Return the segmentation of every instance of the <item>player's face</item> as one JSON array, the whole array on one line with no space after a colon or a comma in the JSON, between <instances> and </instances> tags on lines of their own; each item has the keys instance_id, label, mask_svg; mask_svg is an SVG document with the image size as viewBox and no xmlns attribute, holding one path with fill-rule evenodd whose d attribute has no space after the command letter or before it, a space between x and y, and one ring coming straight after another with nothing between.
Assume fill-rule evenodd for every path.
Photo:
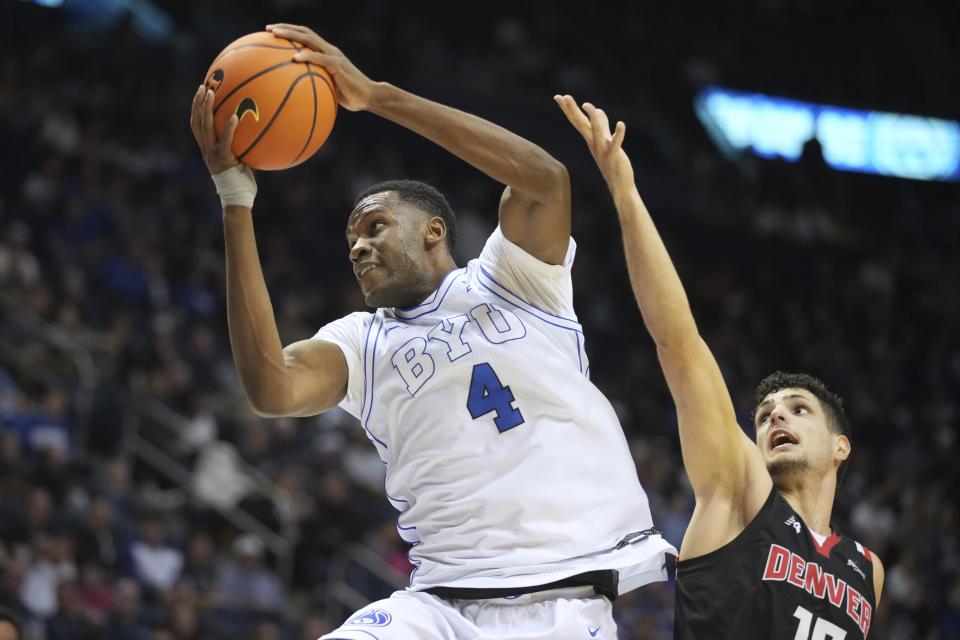
<instances>
[{"instance_id":1,"label":"player's face","mask_svg":"<svg viewBox=\"0 0 960 640\"><path fill-rule=\"evenodd\" d=\"M421 301L425 280L423 228L428 217L424 213L400 200L393 191L371 194L358 203L348 219L346 234L350 250L349 257L366 304L372 308L413 306Z\"/></svg>"},{"instance_id":2,"label":"player's face","mask_svg":"<svg viewBox=\"0 0 960 640\"><path fill-rule=\"evenodd\" d=\"M828 417L819 400L806 389L784 389L768 395L758 407L754 416L757 444L776 485L778 479L809 472L818 473L834 472L835 462L844 459L849 452L849 444L843 436L834 433L829 429Z\"/></svg>"}]
</instances>

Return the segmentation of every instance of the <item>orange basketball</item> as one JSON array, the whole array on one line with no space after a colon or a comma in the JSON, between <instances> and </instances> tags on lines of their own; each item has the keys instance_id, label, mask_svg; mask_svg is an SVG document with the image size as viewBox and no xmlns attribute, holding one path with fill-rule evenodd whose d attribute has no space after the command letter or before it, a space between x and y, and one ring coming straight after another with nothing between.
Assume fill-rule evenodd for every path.
<instances>
[{"instance_id":1,"label":"orange basketball","mask_svg":"<svg viewBox=\"0 0 960 640\"><path fill-rule=\"evenodd\" d=\"M258 32L239 38L224 49L211 64L206 76L205 85L214 90L214 118L217 135L221 135L229 118L235 113L240 117L231 149L240 161L255 169L278 170L295 166L312 156L323 144L332 130L337 110L333 78L323 68L307 63L293 62L293 56L303 46L286 39L278 38L267 32Z\"/></svg>"}]
</instances>

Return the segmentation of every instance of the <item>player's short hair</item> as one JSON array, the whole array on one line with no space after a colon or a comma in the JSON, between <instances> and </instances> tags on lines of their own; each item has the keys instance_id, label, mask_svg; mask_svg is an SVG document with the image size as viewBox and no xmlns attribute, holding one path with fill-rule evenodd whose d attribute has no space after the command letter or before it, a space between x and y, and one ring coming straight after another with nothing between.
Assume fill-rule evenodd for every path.
<instances>
[{"instance_id":1,"label":"player's short hair","mask_svg":"<svg viewBox=\"0 0 960 640\"><path fill-rule=\"evenodd\" d=\"M452 255L456 245L458 232L455 214L446 199L437 189L430 185L416 180L401 179L381 182L364 189L355 199L354 207L363 199L373 194L394 191L405 202L414 206L432 217L437 216L444 220L447 232L446 237L448 248Z\"/></svg>"},{"instance_id":2,"label":"player's short hair","mask_svg":"<svg viewBox=\"0 0 960 640\"><path fill-rule=\"evenodd\" d=\"M15 637L19 640L23 637L22 625L18 617L13 612L8 609L0 607L0 622L6 622L14 628L15 633Z\"/></svg>"},{"instance_id":3,"label":"player's short hair","mask_svg":"<svg viewBox=\"0 0 960 640\"><path fill-rule=\"evenodd\" d=\"M845 436L852 443L852 437L850 424L845 412L843 399L837 394L830 390L820 379L805 373L789 373L781 371L776 371L763 379L757 387L754 393L755 404L752 414L755 419L758 407L768 395L789 388L797 388L806 390L815 396L824 408L827 416L827 424L832 432ZM837 485L842 481L847 469L849 458L841 463L837 471Z\"/></svg>"}]
</instances>

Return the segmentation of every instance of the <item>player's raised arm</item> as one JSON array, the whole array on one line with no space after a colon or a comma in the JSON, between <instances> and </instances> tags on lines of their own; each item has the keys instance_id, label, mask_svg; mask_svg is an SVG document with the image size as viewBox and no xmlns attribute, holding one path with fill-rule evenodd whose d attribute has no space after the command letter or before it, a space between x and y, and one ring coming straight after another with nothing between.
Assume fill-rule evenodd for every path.
<instances>
[{"instance_id":1,"label":"player's raised arm","mask_svg":"<svg viewBox=\"0 0 960 640\"><path fill-rule=\"evenodd\" d=\"M316 340L302 341L283 349L257 252L251 208L257 191L253 175L249 168L241 164L231 150L233 135L237 125L236 115L229 121L221 139L217 140L213 123L213 92L201 86L194 97L190 121L192 131L215 183L223 205L227 283L227 301L229 336L236 365L248 399L256 412L262 415L311 415L335 406L346 394L347 368L342 352L335 344Z\"/></svg>"},{"instance_id":2,"label":"player's raised arm","mask_svg":"<svg viewBox=\"0 0 960 640\"><path fill-rule=\"evenodd\" d=\"M569 178L565 167L540 147L501 127L476 116L424 99L387 83L371 81L337 48L306 27L279 24L266 27L275 35L301 43L312 50L299 52L294 59L323 66L335 79L339 103L350 111L366 110L399 124L425 137L506 186L500 205L500 225L506 237L532 255L547 263L560 264L566 255L570 232L570 195Z\"/></svg>"},{"instance_id":3,"label":"player's raised arm","mask_svg":"<svg viewBox=\"0 0 960 640\"><path fill-rule=\"evenodd\" d=\"M626 130L624 123L618 122L612 134L605 113L589 104L579 107L570 96L556 96L555 100L585 141L612 194L621 224L630 280L645 323L656 344L659 359L678 412L679 427L684 464L697 498L697 510L690 528L701 543L688 550L688 539L684 541L683 555L699 555L730 540L717 539L739 530L755 515L769 494L772 484L757 449L737 424L734 408L720 370L711 352L700 336L680 279L635 185L632 165L622 146ZM719 508L704 512L713 503Z\"/></svg>"}]
</instances>

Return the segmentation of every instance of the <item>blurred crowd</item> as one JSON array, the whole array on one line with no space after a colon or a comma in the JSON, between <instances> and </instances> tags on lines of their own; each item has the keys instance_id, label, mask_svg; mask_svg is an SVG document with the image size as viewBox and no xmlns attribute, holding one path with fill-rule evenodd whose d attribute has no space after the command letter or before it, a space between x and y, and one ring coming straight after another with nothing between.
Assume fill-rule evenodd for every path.
<instances>
[{"instance_id":1,"label":"blurred crowd","mask_svg":"<svg viewBox=\"0 0 960 640\"><path fill-rule=\"evenodd\" d=\"M177 32L161 42L149 39L126 17L94 34L65 12L14 2L0 8L0 572L0 605L20 615L30 639L184 640L193 638L316 639L355 609L344 589L365 600L386 596L411 570L382 490L382 467L354 418L338 410L310 419L262 420L249 411L233 367L226 330L221 221L218 199L186 125L190 98L214 55L233 38L279 20L313 25L371 75L494 120L538 142L570 167L574 189L575 295L595 381L618 411L659 528L678 546L693 506L681 463L673 408L625 276L619 232L608 196L580 141L550 100L558 92L593 101L629 124L626 147L636 165L638 182L684 281L702 333L718 358L747 430L754 386L773 369L812 372L845 397L854 430L852 460L835 509L835 526L882 556L887 581L871 638L960 638L960 515L956 496L960 383L960 188L827 171L813 142L798 165L723 156L714 150L692 114L693 91L708 82L857 107L957 117L960 106L939 59L957 48L942 20L909 13L821 19L817 3L749 2L750 28L739 14L688 16L677 10L622 6L622 17L600 16L584 2L542 14L524 7L472 9L433 6L412 18L402 4L376 0L326 5L322 13L303 1L218 2L157 2L171 14ZM459 216L461 263L475 256L495 223L500 186L403 130L368 115L343 112L319 156L286 173L260 173L255 217L261 259L284 343L311 336L320 325L364 306L348 266L343 227L355 193L376 180L399 177L424 180L443 190ZM665 582L626 595L615 605L621 639L672 637L673 585ZM92 355L97 380L87 392L75 371L69 343ZM288 531L286 551L229 514L240 511L272 531ZM839 65L845 36L861 49ZM910 47L887 47L893 35Z\"/></svg>"}]
</instances>

